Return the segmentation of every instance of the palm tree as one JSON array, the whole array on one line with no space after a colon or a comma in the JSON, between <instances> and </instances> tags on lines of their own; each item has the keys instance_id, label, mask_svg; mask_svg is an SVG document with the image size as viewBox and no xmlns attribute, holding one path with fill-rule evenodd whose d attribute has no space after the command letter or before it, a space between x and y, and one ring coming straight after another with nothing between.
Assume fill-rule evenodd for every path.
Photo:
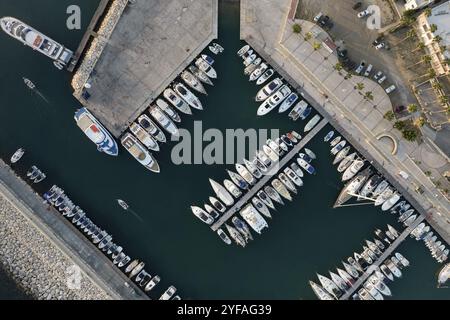
<instances>
[{"instance_id":1,"label":"palm tree","mask_svg":"<svg viewBox=\"0 0 450 320\"><path fill-rule=\"evenodd\" d=\"M437 31L438 28L436 24L431 24L430 29L430 30L433 34L436 30Z\"/></svg>"},{"instance_id":2,"label":"palm tree","mask_svg":"<svg viewBox=\"0 0 450 320\"><path fill-rule=\"evenodd\" d=\"M440 84L438 81L434 82L432 85L432 89L436 90L437 91L441 90L442 88L441 82Z\"/></svg>"},{"instance_id":3,"label":"palm tree","mask_svg":"<svg viewBox=\"0 0 450 320\"><path fill-rule=\"evenodd\" d=\"M343 65L342 64L338 62L339 63L336 63L333 67L336 71L340 72L343 68Z\"/></svg>"},{"instance_id":4,"label":"palm tree","mask_svg":"<svg viewBox=\"0 0 450 320\"><path fill-rule=\"evenodd\" d=\"M355 89L359 91L362 91L365 87L364 83L360 82L359 82L354 86L354 90Z\"/></svg>"},{"instance_id":5,"label":"palm tree","mask_svg":"<svg viewBox=\"0 0 450 320\"><path fill-rule=\"evenodd\" d=\"M417 47L411 52L415 52L419 50L423 50L425 48L425 44L423 42L419 42L417 45Z\"/></svg>"},{"instance_id":6,"label":"palm tree","mask_svg":"<svg viewBox=\"0 0 450 320\"><path fill-rule=\"evenodd\" d=\"M353 76L353 71L349 71L351 72L348 72L344 78L345 79L347 80L352 78Z\"/></svg>"},{"instance_id":7,"label":"palm tree","mask_svg":"<svg viewBox=\"0 0 450 320\"><path fill-rule=\"evenodd\" d=\"M313 33L310 32L306 33L306 34L304 38L305 41L307 41L311 39L313 35L311 34Z\"/></svg>"},{"instance_id":8,"label":"palm tree","mask_svg":"<svg viewBox=\"0 0 450 320\"><path fill-rule=\"evenodd\" d=\"M301 33L302 29L302 27L298 24L297 23L292 26L293 32L297 34Z\"/></svg>"},{"instance_id":9,"label":"palm tree","mask_svg":"<svg viewBox=\"0 0 450 320\"><path fill-rule=\"evenodd\" d=\"M313 47L315 51L319 50L321 48L321 44L317 42L314 42Z\"/></svg>"},{"instance_id":10,"label":"palm tree","mask_svg":"<svg viewBox=\"0 0 450 320\"><path fill-rule=\"evenodd\" d=\"M427 8L424 12L426 16L426 17L430 17L432 13L432 12L431 8Z\"/></svg>"},{"instance_id":11,"label":"palm tree","mask_svg":"<svg viewBox=\"0 0 450 320\"><path fill-rule=\"evenodd\" d=\"M414 29L409 29L406 34L406 37L401 40L397 43L394 45L397 45L403 42L412 37L416 36L416 33Z\"/></svg>"},{"instance_id":12,"label":"palm tree","mask_svg":"<svg viewBox=\"0 0 450 320\"><path fill-rule=\"evenodd\" d=\"M372 92L370 91L369 91L365 93L365 99L372 101L374 100L374 97Z\"/></svg>"},{"instance_id":13,"label":"palm tree","mask_svg":"<svg viewBox=\"0 0 450 320\"><path fill-rule=\"evenodd\" d=\"M409 113L414 113L418 111L418 106L415 104L409 104L407 108Z\"/></svg>"},{"instance_id":14,"label":"palm tree","mask_svg":"<svg viewBox=\"0 0 450 320\"><path fill-rule=\"evenodd\" d=\"M417 87L429 81L429 79L435 77L436 75L436 73L434 69L430 68L427 71L427 73L418 77L419 78L413 79L416 80L420 79L424 77L425 77L429 78L427 80L423 82L418 85L417 86Z\"/></svg>"},{"instance_id":15,"label":"palm tree","mask_svg":"<svg viewBox=\"0 0 450 320\"><path fill-rule=\"evenodd\" d=\"M428 63L432 61L431 56L427 55L424 55L419 62L416 63L407 67L407 69L411 69L410 68L420 64L423 63Z\"/></svg>"},{"instance_id":16,"label":"palm tree","mask_svg":"<svg viewBox=\"0 0 450 320\"><path fill-rule=\"evenodd\" d=\"M433 40L434 41L432 42L439 43L443 40L441 36L437 35L436 35Z\"/></svg>"}]
</instances>

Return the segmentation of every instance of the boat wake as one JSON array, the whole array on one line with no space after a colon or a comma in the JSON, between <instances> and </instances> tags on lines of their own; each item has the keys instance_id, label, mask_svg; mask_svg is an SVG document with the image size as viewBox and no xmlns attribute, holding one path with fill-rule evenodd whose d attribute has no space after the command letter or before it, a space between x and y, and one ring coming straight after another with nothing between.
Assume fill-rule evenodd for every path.
<instances>
[{"instance_id":1,"label":"boat wake","mask_svg":"<svg viewBox=\"0 0 450 320\"><path fill-rule=\"evenodd\" d=\"M37 89L35 84L30 80L24 77L23 76L23 80L26 85L31 91L35 93L43 100L48 104L50 104L49 100Z\"/></svg>"}]
</instances>

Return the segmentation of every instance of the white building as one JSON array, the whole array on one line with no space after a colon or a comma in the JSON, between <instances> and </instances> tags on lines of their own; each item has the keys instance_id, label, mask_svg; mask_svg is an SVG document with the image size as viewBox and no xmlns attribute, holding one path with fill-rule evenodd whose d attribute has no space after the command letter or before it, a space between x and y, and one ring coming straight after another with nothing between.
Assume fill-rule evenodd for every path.
<instances>
[{"instance_id":1,"label":"white building","mask_svg":"<svg viewBox=\"0 0 450 320\"><path fill-rule=\"evenodd\" d=\"M405 7L406 10L413 10L420 9L434 2L434 0L406 0Z\"/></svg>"},{"instance_id":2,"label":"white building","mask_svg":"<svg viewBox=\"0 0 450 320\"><path fill-rule=\"evenodd\" d=\"M450 58L450 1L446 2L433 8L429 17L426 16L426 13L422 13L417 19L419 36L427 48L432 59L432 65L438 75L448 74L450 69L445 60ZM433 40L438 36L442 39L439 43ZM437 29L433 32L432 32L433 28Z\"/></svg>"}]
</instances>

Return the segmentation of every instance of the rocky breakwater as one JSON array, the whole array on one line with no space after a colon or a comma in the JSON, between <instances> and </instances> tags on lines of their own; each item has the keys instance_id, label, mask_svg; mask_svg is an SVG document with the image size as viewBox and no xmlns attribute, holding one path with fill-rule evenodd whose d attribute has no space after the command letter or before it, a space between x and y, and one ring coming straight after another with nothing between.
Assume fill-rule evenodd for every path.
<instances>
[{"instance_id":1,"label":"rocky breakwater","mask_svg":"<svg viewBox=\"0 0 450 320\"><path fill-rule=\"evenodd\" d=\"M54 299L63 300L102 300L111 298L80 270L73 267L73 262L52 242L36 227L27 219L0 193L0 265L15 280L25 293L35 299L46 300Z\"/></svg>"}]
</instances>

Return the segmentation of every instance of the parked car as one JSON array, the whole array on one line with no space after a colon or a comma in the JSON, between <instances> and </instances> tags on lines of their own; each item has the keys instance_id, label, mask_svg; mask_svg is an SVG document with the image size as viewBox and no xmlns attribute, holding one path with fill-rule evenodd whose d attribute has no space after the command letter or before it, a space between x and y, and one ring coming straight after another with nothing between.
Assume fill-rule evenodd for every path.
<instances>
[{"instance_id":1,"label":"parked car","mask_svg":"<svg viewBox=\"0 0 450 320\"><path fill-rule=\"evenodd\" d=\"M367 10L362 11L357 14L358 18L363 18L370 15L371 13L370 11L366 9Z\"/></svg>"},{"instance_id":2,"label":"parked car","mask_svg":"<svg viewBox=\"0 0 450 320\"><path fill-rule=\"evenodd\" d=\"M337 51L339 57L343 58L347 57L348 53L347 49L342 49L338 48Z\"/></svg>"},{"instance_id":3,"label":"parked car","mask_svg":"<svg viewBox=\"0 0 450 320\"><path fill-rule=\"evenodd\" d=\"M371 70L372 72L373 65L371 64L369 64L364 74L364 76L369 77Z\"/></svg>"},{"instance_id":4,"label":"parked car","mask_svg":"<svg viewBox=\"0 0 450 320\"><path fill-rule=\"evenodd\" d=\"M362 2L358 2L354 4L352 8L354 9L352 10L357 10L362 6Z\"/></svg>"},{"instance_id":5,"label":"parked car","mask_svg":"<svg viewBox=\"0 0 450 320\"><path fill-rule=\"evenodd\" d=\"M373 41L372 45L375 46L381 43L382 41L383 43L384 38L383 36L379 36L378 38Z\"/></svg>"},{"instance_id":6,"label":"parked car","mask_svg":"<svg viewBox=\"0 0 450 320\"><path fill-rule=\"evenodd\" d=\"M385 75L383 75L378 81L379 84L381 84L386 80L387 76Z\"/></svg>"},{"instance_id":7,"label":"parked car","mask_svg":"<svg viewBox=\"0 0 450 320\"><path fill-rule=\"evenodd\" d=\"M385 47L387 45L383 42L382 42L377 45L375 47L376 50L379 50Z\"/></svg>"},{"instance_id":8,"label":"parked car","mask_svg":"<svg viewBox=\"0 0 450 320\"><path fill-rule=\"evenodd\" d=\"M365 66L365 61L362 61L357 68L356 67L355 73L359 75L363 70Z\"/></svg>"},{"instance_id":9,"label":"parked car","mask_svg":"<svg viewBox=\"0 0 450 320\"><path fill-rule=\"evenodd\" d=\"M333 27L333 23L328 15L324 15L326 16L321 16L323 17L319 19L319 24L324 28L332 29L331 28Z\"/></svg>"},{"instance_id":10,"label":"parked car","mask_svg":"<svg viewBox=\"0 0 450 320\"><path fill-rule=\"evenodd\" d=\"M389 86L389 87L385 89L386 93L388 93L388 94L394 91L395 89L396 91L396 86L394 85L393 85Z\"/></svg>"},{"instance_id":11,"label":"parked car","mask_svg":"<svg viewBox=\"0 0 450 320\"><path fill-rule=\"evenodd\" d=\"M382 71L378 71L374 76L374 80L377 80L382 77L383 74Z\"/></svg>"},{"instance_id":12,"label":"parked car","mask_svg":"<svg viewBox=\"0 0 450 320\"><path fill-rule=\"evenodd\" d=\"M315 16L313 20L317 23L321 18L324 14L321 12Z\"/></svg>"}]
</instances>

